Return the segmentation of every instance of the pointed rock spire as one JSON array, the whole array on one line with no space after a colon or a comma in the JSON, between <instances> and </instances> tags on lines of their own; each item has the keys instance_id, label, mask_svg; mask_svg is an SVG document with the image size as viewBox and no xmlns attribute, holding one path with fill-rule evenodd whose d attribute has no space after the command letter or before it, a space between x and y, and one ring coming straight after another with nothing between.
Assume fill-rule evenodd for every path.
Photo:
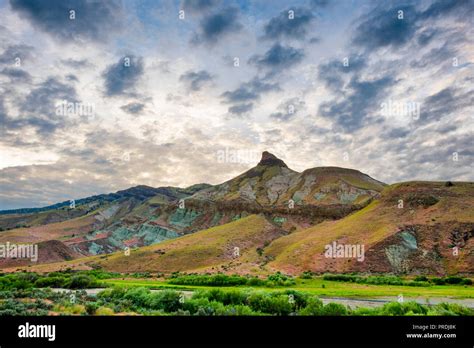
<instances>
[{"instance_id":1,"label":"pointed rock spire","mask_svg":"<svg viewBox=\"0 0 474 348\"><path fill-rule=\"evenodd\" d=\"M258 165L271 166L275 166L286 167L287 169L287 166L282 160L278 158L274 155L267 151L263 151L262 156L260 162L259 161Z\"/></svg>"}]
</instances>

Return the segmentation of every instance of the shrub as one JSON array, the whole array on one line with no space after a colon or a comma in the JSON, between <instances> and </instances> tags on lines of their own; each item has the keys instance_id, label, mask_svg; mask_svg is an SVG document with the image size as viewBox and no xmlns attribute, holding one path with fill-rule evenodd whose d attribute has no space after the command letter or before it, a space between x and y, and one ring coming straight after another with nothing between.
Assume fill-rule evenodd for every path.
<instances>
[{"instance_id":1,"label":"shrub","mask_svg":"<svg viewBox=\"0 0 474 348\"><path fill-rule=\"evenodd\" d=\"M247 300L250 307L255 311L269 314L286 315L292 312L292 305L289 301L288 296L284 294L274 294L270 295L265 293L255 292L250 295Z\"/></svg>"},{"instance_id":2,"label":"shrub","mask_svg":"<svg viewBox=\"0 0 474 348\"><path fill-rule=\"evenodd\" d=\"M46 287L57 288L61 288L65 286L66 279L62 277L56 276L52 277L48 277L40 278L39 279L35 281L35 286L41 288Z\"/></svg>"},{"instance_id":3,"label":"shrub","mask_svg":"<svg viewBox=\"0 0 474 348\"><path fill-rule=\"evenodd\" d=\"M347 310L345 306L341 304L335 303L329 303L323 307L323 311L322 315L331 316L338 316L347 315Z\"/></svg>"},{"instance_id":4,"label":"shrub","mask_svg":"<svg viewBox=\"0 0 474 348\"><path fill-rule=\"evenodd\" d=\"M384 304L381 310L382 315L391 315L400 316L404 314L404 310L402 304L401 304L397 302L389 302L391 303Z\"/></svg>"},{"instance_id":5,"label":"shrub","mask_svg":"<svg viewBox=\"0 0 474 348\"><path fill-rule=\"evenodd\" d=\"M99 307L99 305L95 302L89 302L85 304L85 309L88 315L94 315Z\"/></svg>"},{"instance_id":6,"label":"shrub","mask_svg":"<svg viewBox=\"0 0 474 348\"><path fill-rule=\"evenodd\" d=\"M96 310L95 314L101 316L110 316L115 314L113 309L106 307L100 307Z\"/></svg>"},{"instance_id":7,"label":"shrub","mask_svg":"<svg viewBox=\"0 0 474 348\"><path fill-rule=\"evenodd\" d=\"M206 297L211 301L217 301L222 303L225 305L241 305L246 303L247 297L247 293L243 291L236 290L226 291L219 289L212 289L201 294Z\"/></svg>"},{"instance_id":8,"label":"shrub","mask_svg":"<svg viewBox=\"0 0 474 348\"><path fill-rule=\"evenodd\" d=\"M414 281L421 282L427 282L429 281L427 277L425 276L418 276L414 278Z\"/></svg>"},{"instance_id":9,"label":"shrub","mask_svg":"<svg viewBox=\"0 0 474 348\"><path fill-rule=\"evenodd\" d=\"M288 298L292 298L294 302L294 308L297 310L304 308L307 306L307 302L309 298L310 298L308 294L299 291L293 290L287 290L283 292Z\"/></svg>"},{"instance_id":10,"label":"shrub","mask_svg":"<svg viewBox=\"0 0 474 348\"><path fill-rule=\"evenodd\" d=\"M432 280L431 280L434 284L439 285L444 285L446 283L445 280L446 279L440 278L432 278Z\"/></svg>"},{"instance_id":11,"label":"shrub","mask_svg":"<svg viewBox=\"0 0 474 348\"><path fill-rule=\"evenodd\" d=\"M92 287L97 286L96 281L90 277L84 274L79 274L73 276L64 283L64 286L71 289L83 289Z\"/></svg>"},{"instance_id":12,"label":"shrub","mask_svg":"<svg viewBox=\"0 0 474 348\"><path fill-rule=\"evenodd\" d=\"M306 316L315 316L322 315L323 313L323 304L321 300L316 297L311 297L309 298L308 298L306 307L302 309L299 313L300 314Z\"/></svg>"},{"instance_id":13,"label":"shrub","mask_svg":"<svg viewBox=\"0 0 474 348\"><path fill-rule=\"evenodd\" d=\"M188 275L182 276L174 275L167 281L171 284L186 285L221 286L232 286L243 285L247 284L248 278L236 275L231 276L223 274L215 274L213 275Z\"/></svg>"},{"instance_id":14,"label":"shrub","mask_svg":"<svg viewBox=\"0 0 474 348\"><path fill-rule=\"evenodd\" d=\"M444 279L447 284L460 284L463 280L463 278L456 276L450 276Z\"/></svg>"},{"instance_id":15,"label":"shrub","mask_svg":"<svg viewBox=\"0 0 474 348\"><path fill-rule=\"evenodd\" d=\"M205 309L209 307L210 305L210 301L206 298L203 297L199 298L195 298L193 297L183 303L183 310L188 311L192 314L194 314L201 310L204 314L202 315L207 315Z\"/></svg>"},{"instance_id":16,"label":"shrub","mask_svg":"<svg viewBox=\"0 0 474 348\"><path fill-rule=\"evenodd\" d=\"M290 277L283 274L279 272L276 273L268 276L267 279L267 286L272 286L270 285L277 286L290 286L296 284L294 280Z\"/></svg>"},{"instance_id":17,"label":"shrub","mask_svg":"<svg viewBox=\"0 0 474 348\"><path fill-rule=\"evenodd\" d=\"M259 314L256 312L252 311L252 310L249 306L243 305L237 305L235 306L226 306L224 311L221 315L226 315L245 316L249 316Z\"/></svg>"},{"instance_id":18,"label":"shrub","mask_svg":"<svg viewBox=\"0 0 474 348\"><path fill-rule=\"evenodd\" d=\"M78 304L73 304L73 305L62 307L61 306L60 311L69 314L78 315L83 314L86 312L85 307L84 305Z\"/></svg>"},{"instance_id":19,"label":"shrub","mask_svg":"<svg viewBox=\"0 0 474 348\"><path fill-rule=\"evenodd\" d=\"M447 303L440 303L430 308L428 312L428 315L441 315L446 316L444 315L453 316L470 316L474 315L474 310L460 305L459 304Z\"/></svg>"},{"instance_id":20,"label":"shrub","mask_svg":"<svg viewBox=\"0 0 474 348\"><path fill-rule=\"evenodd\" d=\"M251 277L253 278L249 278L247 282L247 285L252 286L263 286L265 285L265 281L256 277Z\"/></svg>"},{"instance_id":21,"label":"shrub","mask_svg":"<svg viewBox=\"0 0 474 348\"><path fill-rule=\"evenodd\" d=\"M124 295L124 299L125 299L131 302L134 306L139 307L146 307L150 302L150 290L147 288L141 287L136 288L128 289Z\"/></svg>"},{"instance_id":22,"label":"shrub","mask_svg":"<svg viewBox=\"0 0 474 348\"><path fill-rule=\"evenodd\" d=\"M165 290L149 294L146 295L146 308L157 309L163 310L167 312L174 312L178 310L181 306L180 299L180 293L174 290Z\"/></svg>"},{"instance_id":23,"label":"shrub","mask_svg":"<svg viewBox=\"0 0 474 348\"><path fill-rule=\"evenodd\" d=\"M124 298L125 292L126 294L126 289L122 287L116 287L112 288L109 288L102 291L97 294L97 298L105 300L118 299Z\"/></svg>"}]
</instances>

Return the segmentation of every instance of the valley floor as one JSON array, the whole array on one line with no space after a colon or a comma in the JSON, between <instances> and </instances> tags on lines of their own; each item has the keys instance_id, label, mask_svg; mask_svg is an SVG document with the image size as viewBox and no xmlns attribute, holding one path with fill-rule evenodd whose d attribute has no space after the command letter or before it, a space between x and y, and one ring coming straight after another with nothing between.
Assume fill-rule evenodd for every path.
<instances>
[{"instance_id":1,"label":"valley floor","mask_svg":"<svg viewBox=\"0 0 474 348\"><path fill-rule=\"evenodd\" d=\"M139 279L107 279L103 281L107 284L119 286L132 287L146 287L150 289L171 289L192 291L200 289L206 289L219 288L224 290L252 288L269 292L288 290L304 291L313 295L317 295L322 298L334 298L360 300L372 300L382 304L386 302L394 301L398 300L399 295L403 296L405 300L416 300L422 303L456 302L474 308L474 286L450 285L436 285L424 287L360 284L331 281L325 280L321 278L306 279L295 279L296 284L291 286L265 287L234 286L230 287L203 286L183 285L170 284L167 280Z\"/></svg>"},{"instance_id":2,"label":"valley floor","mask_svg":"<svg viewBox=\"0 0 474 348\"><path fill-rule=\"evenodd\" d=\"M474 287L470 278L452 277L445 278L343 275L326 274L322 275L303 274L299 277L290 277L277 272L264 278L220 274L208 275L186 274L174 274L165 278L160 275L153 276L146 273L120 274L97 270L76 272L55 272L47 274L25 273L0 274L0 316L23 315L172 315L196 315L200 316L217 315L284 315L320 316L349 315L362 316L447 315L474 315Z\"/></svg>"}]
</instances>

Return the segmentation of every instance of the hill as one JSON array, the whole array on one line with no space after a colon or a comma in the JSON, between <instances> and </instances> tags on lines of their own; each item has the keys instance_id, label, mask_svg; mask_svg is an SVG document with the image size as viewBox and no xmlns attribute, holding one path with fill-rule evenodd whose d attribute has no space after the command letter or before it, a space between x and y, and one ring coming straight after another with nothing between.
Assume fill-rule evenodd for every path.
<instances>
[{"instance_id":1,"label":"hill","mask_svg":"<svg viewBox=\"0 0 474 348\"><path fill-rule=\"evenodd\" d=\"M301 173L292 170L280 159L268 152L263 152L261 160L257 165L239 176L223 183L200 191L192 196L192 198L210 200L215 202L228 201L238 201L257 204L261 206L288 206L291 199L297 205L359 204L377 196L383 188L384 184L356 170L334 167L324 167L308 169Z\"/></svg>"},{"instance_id":2,"label":"hill","mask_svg":"<svg viewBox=\"0 0 474 348\"><path fill-rule=\"evenodd\" d=\"M474 261L474 210L469 208L474 206L474 183L455 183L451 186L435 182L409 182L389 186L384 190L380 199L374 201L366 207L342 219L335 221L328 221L281 238L273 242L265 251L265 255L273 259L268 266L273 269L295 274L307 270L318 272L382 272L419 274L441 274L472 273ZM353 258L325 258L325 246L334 243L364 246L365 254L364 262L360 262ZM456 245L459 251L458 256L452 251Z\"/></svg>"}]
</instances>

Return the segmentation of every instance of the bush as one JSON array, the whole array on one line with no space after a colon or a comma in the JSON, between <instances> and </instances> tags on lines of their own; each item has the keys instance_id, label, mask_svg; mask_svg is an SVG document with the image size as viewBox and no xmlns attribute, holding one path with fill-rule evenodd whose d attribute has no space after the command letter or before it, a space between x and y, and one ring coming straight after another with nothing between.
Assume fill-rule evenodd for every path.
<instances>
[{"instance_id":1,"label":"bush","mask_svg":"<svg viewBox=\"0 0 474 348\"><path fill-rule=\"evenodd\" d=\"M307 303L306 307L302 309L299 313L300 315L309 316L318 316L323 314L323 304L321 300L316 297L310 297L307 301Z\"/></svg>"},{"instance_id":2,"label":"bush","mask_svg":"<svg viewBox=\"0 0 474 348\"><path fill-rule=\"evenodd\" d=\"M134 288L127 290L123 297L125 299L129 301L133 306L138 307L148 307L146 306L150 304L150 291L148 288L138 287L139 288Z\"/></svg>"},{"instance_id":3,"label":"bush","mask_svg":"<svg viewBox=\"0 0 474 348\"><path fill-rule=\"evenodd\" d=\"M85 309L88 315L94 315L99 307L99 305L95 302L89 302L85 304Z\"/></svg>"},{"instance_id":4,"label":"bush","mask_svg":"<svg viewBox=\"0 0 474 348\"><path fill-rule=\"evenodd\" d=\"M210 301L206 298L202 297L198 298L193 297L183 303L183 310L187 311L193 314L197 313L200 309L204 310L210 306Z\"/></svg>"},{"instance_id":5,"label":"bush","mask_svg":"<svg viewBox=\"0 0 474 348\"><path fill-rule=\"evenodd\" d=\"M52 277L48 277L40 278L39 279L35 281L35 286L41 288L46 287L57 288L61 288L65 287L65 285L66 279L62 277L56 276Z\"/></svg>"},{"instance_id":6,"label":"bush","mask_svg":"<svg viewBox=\"0 0 474 348\"><path fill-rule=\"evenodd\" d=\"M101 316L110 316L115 314L113 309L106 307L100 307L96 310L95 314Z\"/></svg>"},{"instance_id":7,"label":"bush","mask_svg":"<svg viewBox=\"0 0 474 348\"><path fill-rule=\"evenodd\" d=\"M432 280L432 284L433 283L437 285L442 285L446 284L446 283L445 279L441 278L432 278L431 282Z\"/></svg>"},{"instance_id":8,"label":"bush","mask_svg":"<svg viewBox=\"0 0 474 348\"><path fill-rule=\"evenodd\" d=\"M300 275L300 279L311 279L313 278L312 273L311 271L305 271Z\"/></svg>"},{"instance_id":9,"label":"bush","mask_svg":"<svg viewBox=\"0 0 474 348\"><path fill-rule=\"evenodd\" d=\"M294 280L290 277L283 274L279 272L276 273L268 276L267 279L267 285L270 286L289 286L294 285L296 284Z\"/></svg>"},{"instance_id":10,"label":"bush","mask_svg":"<svg viewBox=\"0 0 474 348\"><path fill-rule=\"evenodd\" d=\"M97 286L97 284L95 280L88 276L84 274L79 274L73 276L64 283L64 286L71 289L84 289L93 287Z\"/></svg>"},{"instance_id":11,"label":"bush","mask_svg":"<svg viewBox=\"0 0 474 348\"><path fill-rule=\"evenodd\" d=\"M448 284L460 284L463 280L463 278L455 276L450 276L446 278L445 281Z\"/></svg>"},{"instance_id":12,"label":"bush","mask_svg":"<svg viewBox=\"0 0 474 348\"><path fill-rule=\"evenodd\" d=\"M212 275L188 275L182 276L174 275L167 281L171 284L184 285L192 285L215 286L232 286L243 285L247 284L248 278L236 275L229 276L224 274L216 274Z\"/></svg>"},{"instance_id":13,"label":"bush","mask_svg":"<svg viewBox=\"0 0 474 348\"><path fill-rule=\"evenodd\" d=\"M306 307L308 299L310 298L308 294L299 291L293 290L287 290L283 292L288 298L292 298L294 303L293 305L296 310L298 310Z\"/></svg>"},{"instance_id":14,"label":"bush","mask_svg":"<svg viewBox=\"0 0 474 348\"><path fill-rule=\"evenodd\" d=\"M425 276L418 276L414 278L414 281L421 282L427 282L429 281L427 277Z\"/></svg>"},{"instance_id":15,"label":"bush","mask_svg":"<svg viewBox=\"0 0 474 348\"><path fill-rule=\"evenodd\" d=\"M441 303L430 308L427 314L430 315L456 316L473 316L474 314L474 310L460 305L459 304Z\"/></svg>"},{"instance_id":16,"label":"bush","mask_svg":"<svg viewBox=\"0 0 474 348\"><path fill-rule=\"evenodd\" d=\"M401 304L397 302L391 302L384 305L383 306L381 310L382 315L391 315L400 316L404 314L404 310L403 309L402 304Z\"/></svg>"},{"instance_id":17,"label":"bush","mask_svg":"<svg viewBox=\"0 0 474 348\"><path fill-rule=\"evenodd\" d=\"M205 291L196 296L205 297L212 301L217 301L222 303L225 305L242 305L246 303L247 297L247 293L243 291L236 290L226 291L219 289L210 289L212 290Z\"/></svg>"},{"instance_id":18,"label":"bush","mask_svg":"<svg viewBox=\"0 0 474 348\"><path fill-rule=\"evenodd\" d=\"M255 311L270 314L283 315L287 315L293 311L292 305L289 300L288 296L284 294L274 294L270 295L266 293L256 292L250 295L247 300L249 306Z\"/></svg>"},{"instance_id":19,"label":"bush","mask_svg":"<svg viewBox=\"0 0 474 348\"><path fill-rule=\"evenodd\" d=\"M341 304L335 303L328 303L328 304L324 306L322 315L331 316L338 316L347 315L347 310L345 306Z\"/></svg>"},{"instance_id":20,"label":"bush","mask_svg":"<svg viewBox=\"0 0 474 348\"><path fill-rule=\"evenodd\" d=\"M252 286L263 286L265 285L265 281L261 279L254 277L250 278L249 278L247 282L247 285Z\"/></svg>"},{"instance_id":21,"label":"bush","mask_svg":"<svg viewBox=\"0 0 474 348\"><path fill-rule=\"evenodd\" d=\"M225 309L224 313L222 313L222 315L226 315L245 316L249 316L259 314L255 312L248 306L244 305L237 305L235 306L226 306Z\"/></svg>"},{"instance_id":22,"label":"bush","mask_svg":"<svg viewBox=\"0 0 474 348\"><path fill-rule=\"evenodd\" d=\"M181 308L180 297L180 293L176 291L172 290L164 290L147 295L146 308L156 309L163 310L166 312L174 312Z\"/></svg>"}]
</instances>

